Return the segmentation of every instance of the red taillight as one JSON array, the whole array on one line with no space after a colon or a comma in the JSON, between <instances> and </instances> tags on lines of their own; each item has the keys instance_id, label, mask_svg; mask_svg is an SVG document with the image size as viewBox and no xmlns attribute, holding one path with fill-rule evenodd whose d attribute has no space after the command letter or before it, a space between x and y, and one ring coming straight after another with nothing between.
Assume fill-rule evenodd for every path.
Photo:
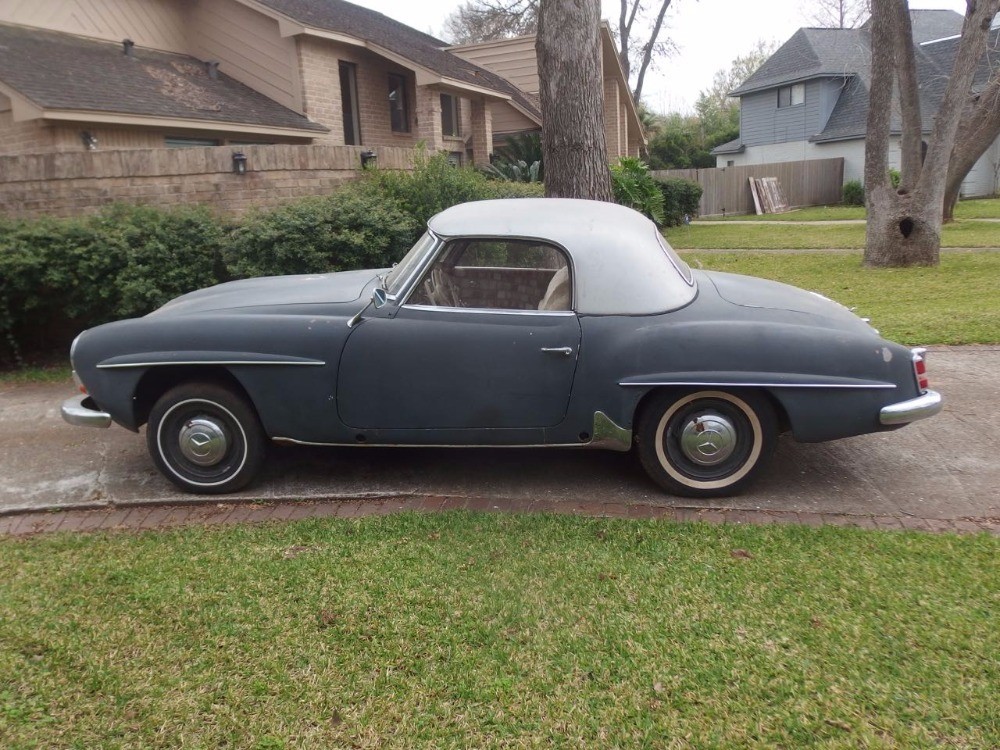
<instances>
[{"instance_id":1,"label":"red taillight","mask_svg":"<svg viewBox=\"0 0 1000 750\"><path fill-rule=\"evenodd\" d=\"M926 391L929 386L929 380L926 373L925 349L915 349L913 352L914 369L919 390Z\"/></svg>"}]
</instances>

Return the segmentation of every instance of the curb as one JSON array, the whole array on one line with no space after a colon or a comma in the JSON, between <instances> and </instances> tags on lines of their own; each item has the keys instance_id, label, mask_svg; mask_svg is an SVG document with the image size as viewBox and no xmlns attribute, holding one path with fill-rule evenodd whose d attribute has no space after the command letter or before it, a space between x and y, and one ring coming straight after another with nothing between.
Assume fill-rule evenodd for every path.
<instances>
[{"instance_id":1,"label":"curb","mask_svg":"<svg viewBox=\"0 0 1000 750\"><path fill-rule=\"evenodd\" d=\"M0 537L22 537L46 533L89 533L101 531L143 531L202 525L227 525L325 518L353 519L405 512L438 512L454 510L494 513L551 513L590 517L754 525L789 524L813 527L832 526L877 530L903 530L965 534L986 533L1000 537L1000 518L928 519L911 516L872 516L781 511L758 511L592 502L579 503L548 501L501 500L473 497L416 495L410 496L345 500L335 502L207 503L176 505L140 505L94 509L78 509L48 512L34 511L0 517Z\"/></svg>"}]
</instances>

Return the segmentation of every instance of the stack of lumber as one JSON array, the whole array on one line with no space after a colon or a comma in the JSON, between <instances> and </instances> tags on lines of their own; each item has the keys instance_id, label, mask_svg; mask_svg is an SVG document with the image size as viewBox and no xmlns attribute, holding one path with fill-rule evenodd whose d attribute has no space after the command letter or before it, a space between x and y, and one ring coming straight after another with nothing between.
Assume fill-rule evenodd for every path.
<instances>
[{"instance_id":1,"label":"stack of lumber","mask_svg":"<svg viewBox=\"0 0 1000 750\"><path fill-rule=\"evenodd\" d=\"M749 184L755 208L757 214L780 213L788 211L789 207L780 185L776 177L755 178L749 177Z\"/></svg>"}]
</instances>

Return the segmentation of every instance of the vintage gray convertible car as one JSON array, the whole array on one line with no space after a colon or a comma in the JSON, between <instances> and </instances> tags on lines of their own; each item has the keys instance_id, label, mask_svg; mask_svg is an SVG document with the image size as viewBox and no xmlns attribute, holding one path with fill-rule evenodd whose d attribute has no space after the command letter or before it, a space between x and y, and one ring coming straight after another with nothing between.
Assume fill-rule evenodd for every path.
<instances>
[{"instance_id":1,"label":"vintage gray convertible car","mask_svg":"<svg viewBox=\"0 0 1000 750\"><path fill-rule=\"evenodd\" d=\"M927 387L923 353L885 340L863 320L823 296L782 284L728 273L693 271L675 254L651 222L632 210L606 203L555 199L527 199L467 203L439 213L407 255L390 269L234 281L181 296L142 318L111 323L81 333L70 354L82 393L64 403L61 413L72 424L106 427L113 421L134 432L146 423L149 454L162 473L183 490L218 494L247 486L262 466L267 442L335 446L572 446L637 452L648 474L668 492L691 496L729 495L743 488L771 454L778 434L788 430L798 441L815 442L892 429L939 412L942 398Z\"/></svg>"}]
</instances>

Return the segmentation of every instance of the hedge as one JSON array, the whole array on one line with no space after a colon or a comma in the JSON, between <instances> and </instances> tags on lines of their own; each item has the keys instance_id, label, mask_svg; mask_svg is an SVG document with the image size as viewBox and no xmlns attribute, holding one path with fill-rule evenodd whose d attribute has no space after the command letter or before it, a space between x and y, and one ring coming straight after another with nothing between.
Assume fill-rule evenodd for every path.
<instances>
[{"instance_id":1,"label":"hedge","mask_svg":"<svg viewBox=\"0 0 1000 750\"><path fill-rule=\"evenodd\" d=\"M22 363L24 355L67 347L76 332L114 319L144 315L182 293L236 278L391 266L407 252L433 214L459 202L504 197L541 196L541 185L491 182L475 170L451 168L444 155L421 159L413 173L373 172L327 196L301 199L274 209L252 212L239 220L221 217L204 207L184 207L168 210L144 206L116 205L88 218L0 221L0 364Z\"/></svg>"}]
</instances>

